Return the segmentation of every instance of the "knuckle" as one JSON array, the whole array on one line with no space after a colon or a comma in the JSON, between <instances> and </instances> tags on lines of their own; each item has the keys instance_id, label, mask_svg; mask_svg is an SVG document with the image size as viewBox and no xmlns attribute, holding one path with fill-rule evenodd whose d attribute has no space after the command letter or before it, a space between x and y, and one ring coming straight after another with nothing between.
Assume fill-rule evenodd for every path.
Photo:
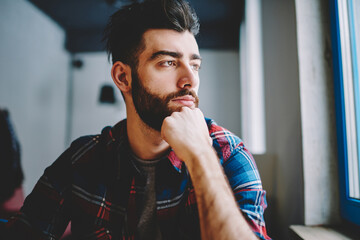
<instances>
[{"instance_id":1,"label":"knuckle","mask_svg":"<svg viewBox=\"0 0 360 240\"><path fill-rule=\"evenodd\" d=\"M187 107L182 107L181 111L186 112L190 111L189 110L189 108Z\"/></svg>"},{"instance_id":2,"label":"knuckle","mask_svg":"<svg viewBox=\"0 0 360 240\"><path fill-rule=\"evenodd\" d=\"M196 113L200 116L204 116L203 115L202 111L198 108L195 109Z\"/></svg>"},{"instance_id":3,"label":"knuckle","mask_svg":"<svg viewBox=\"0 0 360 240\"><path fill-rule=\"evenodd\" d=\"M175 112L177 111L174 112L167 118L176 117L179 115L179 112Z\"/></svg>"},{"instance_id":4,"label":"knuckle","mask_svg":"<svg viewBox=\"0 0 360 240\"><path fill-rule=\"evenodd\" d=\"M171 122L171 117L170 116L166 117L163 121L163 125L167 125L169 122L170 120Z\"/></svg>"}]
</instances>

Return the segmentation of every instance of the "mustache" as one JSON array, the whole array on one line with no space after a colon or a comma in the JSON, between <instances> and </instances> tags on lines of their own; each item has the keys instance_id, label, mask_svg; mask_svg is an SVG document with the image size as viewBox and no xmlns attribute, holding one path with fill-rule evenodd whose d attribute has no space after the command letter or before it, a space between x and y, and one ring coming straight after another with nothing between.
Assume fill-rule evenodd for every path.
<instances>
[{"instance_id":1,"label":"mustache","mask_svg":"<svg viewBox=\"0 0 360 240\"><path fill-rule=\"evenodd\" d=\"M165 102L167 102L174 98L175 98L183 96L189 95L193 97L198 101L198 97L196 93L194 92L196 91L185 89L184 89L180 90L181 91L171 93L166 97Z\"/></svg>"}]
</instances>

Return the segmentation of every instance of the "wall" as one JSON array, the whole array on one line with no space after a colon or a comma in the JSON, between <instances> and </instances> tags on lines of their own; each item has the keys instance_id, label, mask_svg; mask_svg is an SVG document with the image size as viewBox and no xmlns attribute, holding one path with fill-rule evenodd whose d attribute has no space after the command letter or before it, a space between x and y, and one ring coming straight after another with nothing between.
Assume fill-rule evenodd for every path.
<instances>
[{"instance_id":1,"label":"wall","mask_svg":"<svg viewBox=\"0 0 360 240\"><path fill-rule=\"evenodd\" d=\"M120 93L112 82L110 73L111 65L107 62L107 57L105 53L82 53L74 56L74 59L81 59L84 65L80 68L73 68L73 106L71 126L71 141L82 135L99 133L104 126L111 125L126 117L125 106ZM240 131L240 110L239 103L240 99L239 92L239 57L237 51L218 51L201 49L200 51L203 61L200 72L201 83L199 92L200 102L199 106L207 117L214 118L218 124L222 125L238 135ZM101 86L107 84L113 85L116 92L116 97L118 101L115 105L109 104L100 104L98 100Z\"/></svg>"},{"instance_id":2,"label":"wall","mask_svg":"<svg viewBox=\"0 0 360 240\"><path fill-rule=\"evenodd\" d=\"M337 163L337 153L335 115L332 63L331 56L330 21L329 6L329 1L323 0L314 1L312 0L296 0L296 10L299 69L301 100L302 141L303 149L304 183L304 216L306 225L329 224L333 224L339 221L339 203Z\"/></svg>"},{"instance_id":3,"label":"wall","mask_svg":"<svg viewBox=\"0 0 360 240\"><path fill-rule=\"evenodd\" d=\"M74 59L81 60L83 64L81 68L72 68L73 102L72 104L73 108L71 120L71 141L81 136L91 134L96 134L100 133L103 127L113 125L122 119L126 117L126 111L124 102L120 92L116 87L111 78L111 64L108 62L106 53L102 52L96 53L83 53L74 55ZM100 89L104 84L113 86L117 102L114 104L99 103Z\"/></svg>"},{"instance_id":4,"label":"wall","mask_svg":"<svg viewBox=\"0 0 360 240\"><path fill-rule=\"evenodd\" d=\"M269 160L273 165L269 168L264 168L263 163L259 161L258 164L263 181L270 181L272 186L268 196L269 207L267 212L266 218L269 234L275 239L289 239L288 232L288 226L292 224L302 224L304 220L303 212L304 206L303 200L304 196L303 191L302 143L300 110L300 95L297 45L296 36L295 5L294 1L284 0L273 0L271 1L262 1L262 13L264 68L266 123L266 143L267 155L270 156ZM264 183L265 186L270 183Z\"/></svg>"},{"instance_id":5,"label":"wall","mask_svg":"<svg viewBox=\"0 0 360 240\"><path fill-rule=\"evenodd\" d=\"M0 107L8 109L21 145L22 164L25 176L24 188L26 195L30 192L37 180L41 175L46 166L53 162L56 158L65 148L64 142L66 109L66 85L67 81L69 56L64 49L64 32L51 20L26 0L2 0L0 10L0 31L1 35L0 42Z\"/></svg>"},{"instance_id":6,"label":"wall","mask_svg":"<svg viewBox=\"0 0 360 240\"><path fill-rule=\"evenodd\" d=\"M292 1L284 0L273 0L271 1L262 1L263 45L265 86L267 154L256 158L265 188L268 192L269 208L265 215L270 236L276 239L289 239L289 226L295 224L315 225L320 224L333 224L339 222L337 161L333 86L331 56L329 8L327 0L296 0Z\"/></svg>"},{"instance_id":7,"label":"wall","mask_svg":"<svg viewBox=\"0 0 360 240\"><path fill-rule=\"evenodd\" d=\"M200 49L200 53L203 59L203 60L200 72L200 87L199 92L200 102L199 106L207 117L213 118L216 122L234 133L240 136L240 90L239 55L237 51L221 51Z\"/></svg>"}]
</instances>

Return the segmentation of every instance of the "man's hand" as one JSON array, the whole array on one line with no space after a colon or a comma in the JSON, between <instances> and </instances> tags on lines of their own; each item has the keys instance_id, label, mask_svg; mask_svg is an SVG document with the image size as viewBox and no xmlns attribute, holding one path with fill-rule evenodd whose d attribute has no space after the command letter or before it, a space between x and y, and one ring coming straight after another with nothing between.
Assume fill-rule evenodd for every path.
<instances>
[{"instance_id":1,"label":"man's hand","mask_svg":"<svg viewBox=\"0 0 360 240\"><path fill-rule=\"evenodd\" d=\"M212 240L213 239L220 240L225 239L227 240L244 239L248 240L257 238L249 227L248 224L242 215L236 202L232 191L226 179L218 158L212 146L212 140L209 136L209 132L202 112L198 109L191 109L184 106L180 112L175 112L164 120L161 131L162 138L171 146L178 157L185 162L190 174L194 188L197 201L201 230L202 239Z\"/></svg>"},{"instance_id":2,"label":"man's hand","mask_svg":"<svg viewBox=\"0 0 360 240\"><path fill-rule=\"evenodd\" d=\"M193 109L184 106L180 112L175 112L170 116L165 119L162 126L161 133L162 138L171 146L177 155L180 159L186 162L188 159L192 159L195 155L199 155L205 151L212 151L212 140L209 135L208 129L205 121L204 116L200 109L197 108Z\"/></svg>"}]
</instances>

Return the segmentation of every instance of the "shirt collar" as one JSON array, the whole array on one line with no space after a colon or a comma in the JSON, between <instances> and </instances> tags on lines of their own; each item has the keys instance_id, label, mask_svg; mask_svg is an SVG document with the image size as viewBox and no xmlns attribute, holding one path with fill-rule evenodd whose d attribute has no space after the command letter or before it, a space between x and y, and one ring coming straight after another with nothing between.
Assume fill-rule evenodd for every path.
<instances>
[{"instance_id":1,"label":"shirt collar","mask_svg":"<svg viewBox=\"0 0 360 240\"><path fill-rule=\"evenodd\" d=\"M175 169L177 171L180 173L181 173L183 162L176 156L175 152L171 149L171 150L168 155L169 156L167 156L172 165Z\"/></svg>"}]
</instances>

